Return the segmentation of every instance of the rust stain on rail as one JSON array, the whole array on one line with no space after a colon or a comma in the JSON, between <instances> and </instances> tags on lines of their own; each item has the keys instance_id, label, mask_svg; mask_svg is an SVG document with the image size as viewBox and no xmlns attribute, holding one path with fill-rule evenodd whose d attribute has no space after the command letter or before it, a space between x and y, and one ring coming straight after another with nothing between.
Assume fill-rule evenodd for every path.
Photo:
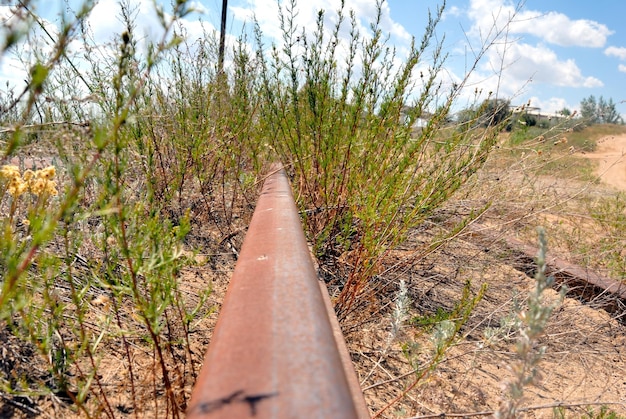
<instances>
[{"instance_id":1,"label":"rust stain on rail","mask_svg":"<svg viewBox=\"0 0 626 419\"><path fill-rule=\"evenodd\" d=\"M315 272L287 177L282 169L276 171L266 180L237 262L203 366L193 391L187 414L187 418L301 418L345 418L368 417L368 411L345 350L345 344L336 327L334 335L331 319L334 313L328 311L324 296Z\"/></svg>"}]
</instances>

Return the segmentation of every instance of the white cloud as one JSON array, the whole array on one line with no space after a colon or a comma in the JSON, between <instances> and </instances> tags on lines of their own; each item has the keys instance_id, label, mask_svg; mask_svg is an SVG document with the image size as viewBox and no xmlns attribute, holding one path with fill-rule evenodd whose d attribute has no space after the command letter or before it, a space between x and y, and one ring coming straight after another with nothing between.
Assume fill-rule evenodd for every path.
<instances>
[{"instance_id":1,"label":"white cloud","mask_svg":"<svg viewBox=\"0 0 626 419\"><path fill-rule=\"evenodd\" d=\"M474 35L481 35L485 37L494 26L501 31L508 25L509 33L520 35L528 34L541 38L544 42L561 46L573 46L598 48L604 46L608 36L614 33L605 25L591 20L583 19L572 20L564 14L552 11L547 13L531 10L516 10L515 6L508 1L502 0L471 0L468 15L475 22L470 32Z\"/></svg>"},{"instance_id":2,"label":"white cloud","mask_svg":"<svg viewBox=\"0 0 626 419\"><path fill-rule=\"evenodd\" d=\"M243 22L250 22L254 19L256 19L264 35L274 39L280 39L281 33L277 17L279 16L278 2L271 0L248 0L246 7L228 7L234 19Z\"/></svg>"},{"instance_id":3,"label":"white cloud","mask_svg":"<svg viewBox=\"0 0 626 419\"><path fill-rule=\"evenodd\" d=\"M26 12L18 8L9 6L0 6L0 22L2 23L0 26L0 48L4 49L6 46L5 42L9 33L16 33L24 36L33 23L33 19L25 13Z\"/></svg>"},{"instance_id":4,"label":"white cloud","mask_svg":"<svg viewBox=\"0 0 626 419\"><path fill-rule=\"evenodd\" d=\"M0 57L0 78L3 82L2 90L7 87L16 91L21 91L27 83L29 70L37 60L45 60L53 51L54 44L48 35L57 38L58 30L54 23L42 18L36 21L23 10L18 9L6 6L0 6L0 20L2 24L0 28L0 44L4 43L8 34L12 32L20 35L19 40ZM41 26L48 32L45 33ZM3 49L6 45L1 45Z\"/></svg>"},{"instance_id":5,"label":"white cloud","mask_svg":"<svg viewBox=\"0 0 626 419\"><path fill-rule=\"evenodd\" d=\"M620 64L618 65L618 69L621 73L622 72L626 73L626 65Z\"/></svg>"},{"instance_id":6,"label":"white cloud","mask_svg":"<svg viewBox=\"0 0 626 419\"><path fill-rule=\"evenodd\" d=\"M187 6L195 12L202 15L206 15L209 14L209 9L204 6L200 1L192 0L194 1L189 1L187 2Z\"/></svg>"},{"instance_id":7,"label":"white cloud","mask_svg":"<svg viewBox=\"0 0 626 419\"><path fill-rule=\"evenodd\" d=\"M238 23L249 23L254 19L258 22L266 49L272 42L282 46L283 40L283 31L280 26L278 2L274 0L246 0L241 7L228 7L231 14ZM355 17L355 28L361 41L371 39L370 23L375 21L377 16L376 2L369 0L352 0L347 2L343 10L343 22L338 34L338 44L335 52L338 65L343 71L348 53L351 28L350 12L353 12ZM317 29L319 13L323 9L324 44L328 43L338 22L338 11L341 7L341 0L319 0L315 2L298 2L293 18L293 25L297 28L294 37L299 39L304 31L309 41ZM408 53L410 43L412 36L402 25L392 19L388 2L383 2L381 6L380 25L384 41L388 33L390 38L386 45L395 49L395 54L389 56L396 69ZM358 45L359 50L352 65L353 74L359 74L361 70L362 45ZM292 47L293 56L301 56L303 46L301 42ZM285 21L289 20L288 2L280 2Z\"/></svg>"},{"instance_id":8,"label":"white cloud","mask_svg":"<svg viewBox=\"0 0 626 419\"><path fill-rule=\"evenodd\" d=\"M86 20L88 31L88 52L83 39L77 38L70 42L65 54L79 70L86 71L90 67L83 57L88 53L90 59L105 66L108 61L118 53L111 42L119 38L121 33L126 29L122 22L120 8L118 0L100 0L96 4ZM31 28L26 38L22 39L15 50L7 53L0 59L0 79L19 89L23 88L30 67L35 58L34 52L37 51L39 57L44 59L52 53L53 43L41 29L37 23L31 23ZM137 0L132 3L130 13L139 47L139 54L145 54L148 42L157 42L163 37L163 29L156 14L152 0ZM192 20L191 14L188 19L179 20L177 24L180 30L181 26L191 45L197 38L203 38L205 31L209 33L214 30L213 25ZM0 20L4 23L0 30L0 39L4 39L3 35L10 26L27 31L29 24L17 20L8 7L0 6ZM47 30L55 39L58 33L58 22L40 19ZM165 19L171 19L165 7ZM200 3L192 5L203 8ZM19 51L19 60L15 51Z\"/></svg>"},{"instance_id":9,"label":"white cloud","mask_svg":"<svg viewBox=\"0 0 626 419\"><path fill-rule=\"evenodd\" d=\"M35 20L23 10L5 6L0 6L0 20L2 24L0 27L0 43L3 47L7 36L10 32L19 34L19 41L17 44L22 54L27 54L36 51L41 55L45 55L52 51L53 42L48 35L49 34L56 39L58 32L57 26L54 23L42 18ZM44 33L44 27L48 34Z\"/></svg>"},{"instance_id":10,"label":"white cloud","mask_svg":"<svg viewBox=\"0 0 626 419\"><path fill-rule=\"evenodd\" d=\"M126 29L122 16L119 0L100 0L89 15L87 23L92 35L92 41L103 55L116 55L117 51L111 48L111 42L119 39L121 35ZM130 17L135 38L138 44L138 50L139 54L145 54L149 44L161 41L164 34L164 28L159 19L152 0L136 0L131 2ZM192 14L176 22L175 29L177 33L182 35L191 43L200 38L204 38L206 33L211 34L215 29L210 23L191 20ZM200 3L193 0L189 6L199 13L207 13L207 9ZM172 16L166 6L163 11L166 22L171 22ZM172 35L171 31L168 36Z\"/></svg>"},{"instance_id":11,"label":"white cloud","mask_svg":"<svg viewBox=\"0 0 626 419\"><path fill-rule=\"evenodd\" d=\"M96 43L103 43L110 42L126 30L122 17L118 0L100 0L96 5L88 17L87 22L93 33L94 39ZM136 35L139 39L156 41L163 35L163 29L156 14L152 1L148 0L138 0L133 2L129 11L131 20L133 20L135 26L134 31Z\"/></svg>"},{"instance_id":12,"label":"white cloud","mask_svg":"<svg viewBox=\"0 0 626 419\"><path fill-rule=\"evenodd\" d=\"M451 7L445 9L442 17L444 20L450 16L454 17L458 17L460 16L464 13L463 12L459 7L455 6L451 6Z\"/></svg>"},{"instance_id":13,"label":"white cloud","mask_svg":"<svg viewBox=\"0 0 626 419\"><path fill-rule=\"evenodd\" d=\"M118 38L126 29L122 16L119 0L99 0L89 16L87 23L92 32L95 43L100 44L108 43ZM164 29L158 17L152 0L134 0L131 4L130 15L133 25L133 31L142 49L149 42L157 42L163 37ZM178 21L179 25L185 29L189 39L196 39L203 36L203 30L214 30L211 24L191 20L187 17ZM193 1L188 5L198 13L203 14L208 13L208 9L197 1ZM166 20L171 21L170 9L166 6L163 11Z\"/></svg>"},{"instance_id":14,"label":"white cloud","mask_svg":"<svg viewBox=\"0 0 626 419\"><path fill-rule=\"evenodd\" d=\"M512 32L522 34L530 34L540 38L545 42L551 43L556 45L569 47L573 46L598 48L603 47L606 43L607 37L613 33L606 25L593 21L584 19L572 20L567 16L561 13L553 12L549 12L544 14L534 11L524 11L517 17L512 25Z\"/></svg>"},{"instance_id":15,"label":"white cloud","mask_svg":"<svg viewBox=\"0 0 626 419\"><path fill-rule=\"evenodd\" d=\"M470 0L467 13L472 25L468 33L468 40L475 45L490 45L484 60L478 67L478 71L470 78L468 85L473 91L474 85L486 92L496 92L501 97L511 98L513 102L526 102L531 93L540 97L551 88L598 88L604 86L603 81L592 75L584 74L574 58L570 55L559 55L550 45L600 48L605 45L608 36L612 33L605 25L589 20L574 20L561 13L555 12L543 13L531 10L519 9L509 0ZM542 101L534 96L534 106L542 107L542 112L555 112L565 107L572 108L564 99L553 97Z\"/></svg>"},{"instance_id":16,"label":"white cloud","mask_svg":"<svg viewBox=\"0 0 626 419\"><path fill-rule=\"evenodd\" d=\"M519 42L511 44L490 50L487 54L487 60L480 68L480 73L484 75L492 74L496 78L500 72L502 77L499 81L500 91L505 95L515 95L524 90L528 83L566 87L603 87L602 81L594 77L584 76L573 59L560 59L553 50L541 45L535 46Z\"/></svg>"},{"instance_id":17,"label":"white cloud","mask_svg":"<svg viewBox=\"0 0 626 419\"><path fill-rule=\"evenodd\" d=\"M2 81L2 85L0 85L0 89L3 90L8 87L10 89L17 86L24 86L27 78L27 73L21 61L14 56L10 55L5 55L0 62L0 78Z\"/></svg>"},{"instance_id":18,"label":"white cloud","mask_svg":"<svg viewBox=\"0 0 626 419\"><path fill-rule=\"evenodd\" d=\"M615 56L622 60L626 60L626 47L617 47L611 46L607 48L606 48L604 52L606 56Z\"/></svg>"}]
</instances>

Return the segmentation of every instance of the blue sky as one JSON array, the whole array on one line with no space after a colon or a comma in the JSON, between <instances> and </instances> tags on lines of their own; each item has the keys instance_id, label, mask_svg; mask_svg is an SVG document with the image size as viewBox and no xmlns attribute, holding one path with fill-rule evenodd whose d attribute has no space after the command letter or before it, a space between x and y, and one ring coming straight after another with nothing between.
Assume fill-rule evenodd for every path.
<instances>
[{"instance_id":1,"label":"blue sky","mask_svg":"<svg viewBox=\"0 0 626 419\"><path fill-rule=\"evenodd\" d=\"M499 96L510 98L514 104L530 103L546 113L555 112L563 108L578 109L580 100L592 94L614 99L619 112L626 113L626 88L626 29L622 23L626 11L626 3L619 0L576 1L568 0L527 0L515 13L517 2L506 0L448 0L444 17L437 30L438 39L444 39L444 49L449 55L442 81L445 85L457 82L466 77L466 68L472 61L472 51L477 49L493 27L504 29L509 21L507 38L492 39L495 44L485 55L473 74L468 77L467 101L476 88L498 92ZM434 0L388 0L383 7L383 29L391 34L390 43L396 45L400 54L407 49L412 35L420 39L425 28L428 9L435 10L439 2ZM275 0L229 0L229 41L240 34L242 24L255 15L270 43L279 33ZM100 0L89 21L96 40L106 42L122 30L117 18L117 0ZM191 40L202 35L201 18L206 29L218 28L222 0L195 0L196 8L201 12L190 15L184 23ZM327 16L331 17L340 0L299 0L298 23L312 29L317 10L321 8L328 10ZM137 27L148 36L155 36L156 21L151 0L131 0L138 8ZM374 0L346 0L346 8L356 11L363 32L367 32L367 23L375 13ZM0 62L0 85L7 81L18 85L24 78L18 62L5 55ZM36 3L38 12L53 29L59 13L64 8L64 2L59 0L40 0ZM6 16L6 6L0 6L0 17ZM80 0L69 0L70 5L80 4Z\"/></svg>"},{"instance_id":2,"label":"blue sky","mask_svg":"<svg viewBox=\"0 0 626 419\"><path fill-rule=\"evenodd\" d=\"M546 112L553 112L563 108L577 109L581 99L592 94L614 99L621 114L626 114L626 103L618 103L626 99L626 29L623 24L623 17L626 11L626 2L616 1L527 0L514 18L509 37L515 40L515 44L510 46L505 58L509 65L504 71L500 91L505 96L513 96L513 103L525 103L529 100ZM510 12L517 3L501 0L450 0L447 4L447 12L438 32L446 35L446 49L451 53L450 66L460 73L460 63L464 58L464 48L469 41L475 43L475 38L471 36L476 28L487 28L493 21L493 14ZM414 16L419 16L427 3L432 9L436 1L389 0L391 18L415 35L419 36L420 26L414 23ZM488 54L495 64L498 60L493 54ZM487 74L483 66L479 72Z\"/></svg>"}]
</instances>

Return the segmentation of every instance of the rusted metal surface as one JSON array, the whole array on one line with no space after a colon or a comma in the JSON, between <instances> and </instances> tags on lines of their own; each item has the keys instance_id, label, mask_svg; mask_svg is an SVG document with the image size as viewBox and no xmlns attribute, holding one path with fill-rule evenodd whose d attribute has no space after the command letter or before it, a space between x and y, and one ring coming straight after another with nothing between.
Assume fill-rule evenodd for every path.
<instances>
[{"instance_id":1,"label":"rusted metal surface","mask_svg":"<svg viewBox=\"0 0 626 419\"><path fill-rule=\"evenodd\" d=\"M281 168L266 180L241 251L202 369L193 391L187 414L188 418L352 418L368 416L360 388L350 388L350 382L355 382L352 366L342 360L321 289L312 262L286 175Z\"/></svg>"},{"instance_id":2,"label":"rusted metal surface","mask_svg":"<svg viewBox=\"0 0 626 419\"><path fill-rule=\"evenodd\" d=\"M319 286L322 293L339 353L351 393L357 413L358 418L365 419L371 417L357 376L354 370L347 346L344 339L341 329L333 308L326 286L323 282L318 281Z\"/></svg>"},{"instance_id":3,"label":"rusted metal surface","mask_svg":"<svg viewBox=\"0 0 626 419\"><path fill-rule=\"evenodd\" d=\"M621 310L626 299L626 284L622 281L615 280L601 275L588 269L578 266L558 257L548 255L546 259L546 274L554 277L558 285L563 284L568 286L569 290L568 295L575 294L587 301L594 301L596 305L610 312ZM486 228L475 225L470 225L470 234L481 236L491 243L503 241L514 254L519 269L525 271L530 276L534 275L535 268L534 259L537 253L537 247L526 244L512 237L498 235Z\"/></svg>"}]
</instances>

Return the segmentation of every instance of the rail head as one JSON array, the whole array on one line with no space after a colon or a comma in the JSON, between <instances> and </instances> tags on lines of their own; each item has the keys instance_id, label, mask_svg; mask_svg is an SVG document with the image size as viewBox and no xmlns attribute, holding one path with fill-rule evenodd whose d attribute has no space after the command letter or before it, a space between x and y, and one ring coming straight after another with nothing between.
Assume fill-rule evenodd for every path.
<instances>
[{"instance_id":1,"label":"rail head","mask_svg":"<svg viewBox=\"0 0 626 419\"><path fill-rule=\"evenodd\" d=\"M281 418L294 417L340 418L367 417L367 410L352 368L341 354L338 348L336 324L333 334L332 310L328 310L310 255L288 180L283 169L279 167L265 182L239 256L201 372L195 385L187 412L187 418Z\"/></svg>"}]
</instances>

